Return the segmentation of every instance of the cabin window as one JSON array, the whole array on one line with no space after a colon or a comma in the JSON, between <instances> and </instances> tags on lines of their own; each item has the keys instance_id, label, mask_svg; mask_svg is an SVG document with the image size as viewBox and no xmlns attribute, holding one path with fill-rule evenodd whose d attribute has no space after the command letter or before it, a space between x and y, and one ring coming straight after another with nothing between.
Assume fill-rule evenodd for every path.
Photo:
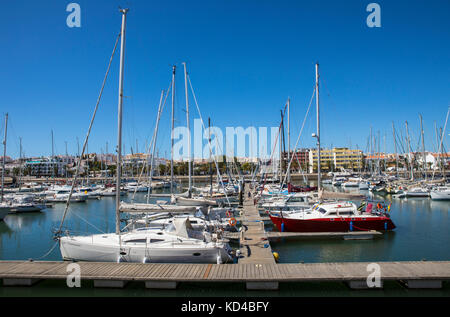
<instances>
[{"instance_id":1,"label":"cabin window","mask_svg":"<svg viewBox=\"0 0 450 317\"><path fill-rule=\"evenodd\" d=\"M128 240L124 242L126 243L146 243L146 239L131 239L133 240Z\"/></svg>"},{"instance_id":2,"label":"cabin window","mask_svg":"<svg viewBox=\"0 0 450 317\"><path fill-rule=\"evenodd\" d=\"M150 243L162 242L165 240L161 239L150 239Z\"/></svg>"},{"instance_id":3,"label":"cabin window","mask_svg":"<svg viewBox=\"0 0 450 317\"><path fill-rule=\"evenodd\" d=\"M326 210L322 208L320 208L317 210L323 214L327 213L326 212Z\"/></svg>"},{"instance_id":4,"label":"cabin window","mask_svg":"<svg viewBox=\"0 0 450 317\"><path fill-rule=\"evenodd\" d=\"M190 220L190 223L192 224L196 224L199 223L195 220Z\"/></svg>"},{"instance_id":5,"label":"cabin window","mask_svg":"<svg viewBox=\"0 0 450 317\"><path fill-rule=\"evenodd\" d=\"M193 256L200 256L202 254L200 253L194 253Z\"/></svg>"}]
</instances>

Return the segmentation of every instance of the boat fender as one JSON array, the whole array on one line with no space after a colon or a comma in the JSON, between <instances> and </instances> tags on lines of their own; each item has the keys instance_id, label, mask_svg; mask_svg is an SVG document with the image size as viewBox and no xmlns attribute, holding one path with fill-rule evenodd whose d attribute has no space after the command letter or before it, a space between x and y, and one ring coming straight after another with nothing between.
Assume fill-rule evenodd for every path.
<instances>
[{"instance_id":1,"label":"boat fender","mask_svg":"<svg viewBox=\"0 0 450 317\"><path fill-rule=\"evenodd\" d=\"M387 226L388 228L387 223L387 222L384 222L384 229L387 230Z\"/></svg>"},{"instance_id":2,"label":"boat fender","mask_svg":"<svg viewBox=\"0 0 450 317\"><path fill-rule=\"evenodd\" d=\"M217 264L222 264L222 262L223 264L222 259L219 252L218 253L216 258Z\"/></svg>"},{"instance_id":3,"label":"boat fender","mask_svg":"<svg viewBox=\"0 0 450 317\"><path fill-rule=\"evenodd\" d=\"M281 227L281 232L284 232L285 228L285 226L284 222L282 222Z\"/></svg>"},{"instance_id":4,"label":"boat fender","mask_svg":"<svg viewBox=\"0 0 450 317\"><path fill-rule=\"evenodd\" d=\"M353 231L353 223L354 222L350 221L350 231Z\"/></svg>"},{"instance_id":5,"label":"boat fender","mask_svg":"<svg viewBox=\"0 0 450 317\"><path fill-rule=\"evenodd\" d=\"M276 262L278 263L279 259L279 254L277 252L273 252L273 255Z\"/></svg>"}]
</instances>

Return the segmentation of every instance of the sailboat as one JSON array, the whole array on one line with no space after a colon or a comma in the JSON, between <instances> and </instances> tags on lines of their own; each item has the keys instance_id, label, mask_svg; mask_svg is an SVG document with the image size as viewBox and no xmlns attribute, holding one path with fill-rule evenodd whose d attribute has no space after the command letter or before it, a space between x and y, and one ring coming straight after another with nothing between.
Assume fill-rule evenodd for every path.
<instances>
[{"instance_id":1,"label":"sailboat","mask_svg":"<svg viewBox=\"0 0 450 317\"><path fill-rule=\"evenodd\" d=\"M327 193L322 190L321 179L320 140L319 101L319 65L316 63L316 89L317 134L313 133L313 137L317 138L318 165L318 183L319 203L315 204L312 208L283 211L273 211L269 212L270 219L280 231L295 232L343 232L355 230L363 231L370 230L391 230L396 227L388 215L384 210L387 208L378 203L375 208L372 203L367 204L366 210L362 212L362 207L358 208L354 203L347 201L341 201L324 203L322 200Z\"/></svg>"},{"instance_id":2,"label":"sailboat","mask_svg":"<svg viewBox=\"0 0 450 317\"><path fill-rule=\"evenodd\" d=\"M224 263L232 260L231 249L228 244L217 235L213 235L208 233L194 230L188 219L178 219L165 229L142 228L126 232L120 232L120 194L121 178L122 122L123 78L125 37L126 16L129 9L121 9L122 17L119 85L118 120L118 131L116 197L116 232L114 233L79 236L68 235L59 237L60 249L63 259L69 260L120 262L128 262L153 263L158 262L175 263Z\"/></svg>"},{"instance_id":3,"label":"sailboat","mask_svg":"<svg viewBox=\"0 0 450 317\"><path fill-rule=\"evenodd\" d=\"M10 206L3 201L4 195L4 175L5 169L6 149L7 130L8 114L6 114L5 117L5 128L3 145L4 147L4 151L2 161L2 166L1 183L1 187L0 208L0 221L2 221L10 211L11 210Z\"/></svg>"}]
</instances>

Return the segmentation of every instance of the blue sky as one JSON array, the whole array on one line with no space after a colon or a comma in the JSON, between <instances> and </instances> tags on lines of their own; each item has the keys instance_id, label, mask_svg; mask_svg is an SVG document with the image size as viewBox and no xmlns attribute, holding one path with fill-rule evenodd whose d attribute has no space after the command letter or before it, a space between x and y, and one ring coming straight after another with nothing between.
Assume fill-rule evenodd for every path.
<instances>
[{"instance_id":1,"label":"blue sky","mask_svg":"<svg viewBox=\"0 0 450 317\"><path fill-rule=\"evenodd\" d=\"M51 129L54 133L56 153L64 154L66 140L69 154L77 154L77 136L81 143L85 135L121 21L118 7L129 7L125 64L123 137L127 153L136 148L136 138L140 152L152 135L160 93L170 85L172 64L178 65L176 108L176 125L185 125L182 62L188 62L188 69L204 119L210 116L214 125L224 128L228 126L278 126L282 109L287 99L291 97L291 144L295 143L314 85L314 64L319 61L321 77L321 113L322 145L327 146L350 146L365 150L371 125L375 134L386 135L386 149L393 152L392 121L405 135L405 120L409 123L413 149L417 147L419 132L419 112L424 118L426 149L433 150L435 146L434 123L443 127L450 99L450 2L446 0L416 1L376 1L381 7L381 28L368 28L366 6L373 1L352 0L340 1L231 0L155 1L78 0L81 10L81 28L68 28L66 6L73 1L51 0L17 0L3 4L4 15L0 21L2 44L0 55L1 114L9 112L8 139L8 155L18 157L21 136L25 155L51 155ZM111 152L117 140L117 108L118 58L116 54L89 143L89 152L104 152L107 141ZM170 103L161 120L158 148L161 156L170 154ZM313 110L307 121L300 147L314 147L314 140L310 136L315 129L315 114ZM192 119L199 116L192 109Z\"/></svg>"}]
</instances>

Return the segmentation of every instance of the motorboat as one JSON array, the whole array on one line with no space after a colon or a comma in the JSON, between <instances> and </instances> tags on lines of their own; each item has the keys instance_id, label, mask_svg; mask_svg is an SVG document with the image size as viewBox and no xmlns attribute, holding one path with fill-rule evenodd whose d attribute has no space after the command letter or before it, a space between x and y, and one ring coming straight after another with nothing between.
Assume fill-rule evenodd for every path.
<instances>
[{"instance_id":1,"label":"motorboat","mask_svg":"<svg viewBox=\"0 0 450 317\"><path fill-rule=\"evenodd\" d=\"M390 217L381 204L368 203L364 211L360 211L354 203L347 201L341 202L319 203L308 209L297 211L283 211L277 214L269 213L270 218L279 231L284 232L343 232L354 231L383 230L393 230L395 226Z\"/></svg>"},{"instance_id":2,"label":"motorboat","mask_svg":"<svg viewBox=\"0 0 450 317\"><path fill-rule=\"evenodd\" d=\"M109 187L105 189L100 191L100 196L116 196L116 191L115 187ZM128 192L120 190L120 196L122 196L126 195L126 193Z\"/></svg>"},{"instance_id":3,"label":"motorboat","mask_svg":"<svg viewBox=\"0 0 450 317\"><path fill-rule=\"evenodd\" d=\"M438 186L440 187L433 188L430 192L431 199L436 200L450 200L450 186Z\"/></svg>"},{"instance_id":4,"label":"motorboat","mask_svg":"<svg viewBox=\"0 0 450 317\"><path fill-rule=\"evenodd\" d=\"M46 194L45 199L50 202L66 202L69 197L71 191L71 187L69 186L56 186L46 191L45 194ZM88 195L86 194L74 191L71 196L70 201L73 202L84 202L88 199Z\"/></svg>"},{"instance_id":5,"label":"motorboat","mask_svg":"<svg viewBox=\"0 0 450 317\"><path fill-rule=\"evenodd\" d=\"M409 190L405 191L406 197L428 197L430 196L430 192L428 189L420 187L414 187L416 188L407 189Z\"/></svg>"},{"instance_id":6,"label":"motorboat","mask_svg":"<svg viewBox=\"0 0 450 317\"><path fill-rule=\"evenodd\" d=\"M300 192L306 192L315 191L317 190L317 186L308 186L310 185L302 186L295 186L290 183L288 183L288 191L289 193Z\"/></svg>"},{"instance_id":7,"label":"motorboat","mask_svg":"<svg viewBox=\"0 0 450 317\"><path fill-rule=\"evenodd\" d=\"M78 192L86 194L88 197L88 199L99 199L101 196L101 190L99 189L95 189L91 187L82 187L78 189Z\"/></svg>"},{"instance_id":8,"label":"motorboat","mask_svg":"<svg viewBox=\"0 0 450 317\"><path fill-rule=\"evenodd\" d=\"M26 194L28 195L13 195L7 203L10 207L11 208L10 212L14 213L33 212L39 212L44 209L46 208L45 204L36 203L34 200L35 196L31 194Z\"/></svg>"},{"instance_id":9,"label":"motorboat","mask_svg":"<svg viewBox=\"0 0 450 317\"><path fill-rule=\"evenodd\" d=\"M311 204L309 195L301 194L290 194L290 195L278 198L279 199L274 199L270 202L261 203L260 207L266 211L283 210L288 210L302 208L311 207Z\"/></svg>"}]
</instances>

